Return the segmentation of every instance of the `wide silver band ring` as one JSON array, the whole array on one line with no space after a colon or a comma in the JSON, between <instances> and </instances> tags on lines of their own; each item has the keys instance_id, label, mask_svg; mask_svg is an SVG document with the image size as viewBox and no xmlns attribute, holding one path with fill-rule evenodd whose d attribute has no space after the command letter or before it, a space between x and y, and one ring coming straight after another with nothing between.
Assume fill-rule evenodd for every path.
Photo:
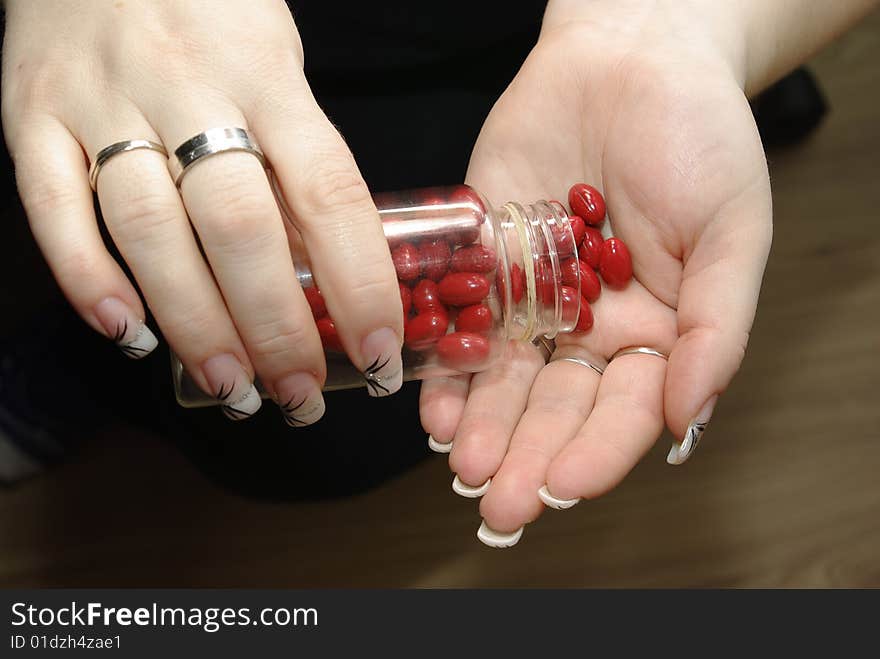
<instances>
[{"instance_id":1,"label":"wide silver band ring","mask_svg":"<svg viewBox=\"0 0 880 659\"><path fill-rule=\"evenodd\" d=\"M113 157L119 154L140 149L146 149L158 152L167 157L167 152L163 145L158 143L143 139L137 139L135 140L126 140L114 143L100 150L97 154L90 168L89 175L89 180L92 190L96 192L97 186L97 181L101 168Z\"/></svg>"},{"instance_id":2,"label":"wide silver band ring","mask_svg":"<svg viewBox=\"0 0 880 659\"><path fill-rule=\"evenodd\" d=\"M598 366L586 360L575 357L563 357L551 360L551 363L560 362L568 362L580 365L589 368L601 376L604 372L604 368Z\"/></svg>"},{"instance_id":3,"label":"wide silver band ring","mask_svg":"<svg viewBox=\"0 0 880 659\"><path fill-rule=\"evenodd\" d=\"M228 151L239 151L253 154L259 160L262 167L266 169L266 159L250 132L242 128L232 127L223 127L210 129L200 133L187 140L177 147L168 161L169 170L175 185L179 187L184 175L195 163L204 158Z\"/></svg>"},{"instance_id":4,"label":"wide silver band ring","mask_svg":"<svg viewBox=\"0 0 880 659\"><path fill-rule=\"evenodd\" d=\"M632 346L630 347L624 348L616 352L609 361L612 361L617 358L625 355L634 354L641 354L659 357L665 360L668 360L668 355L649 347L641 346Z\"/></svg>"}]
</instances>

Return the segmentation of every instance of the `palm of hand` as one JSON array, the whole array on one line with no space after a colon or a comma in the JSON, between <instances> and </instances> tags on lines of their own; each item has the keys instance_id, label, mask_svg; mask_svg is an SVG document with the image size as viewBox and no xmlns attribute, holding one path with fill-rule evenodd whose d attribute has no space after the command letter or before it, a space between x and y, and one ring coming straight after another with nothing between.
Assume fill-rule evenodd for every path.
<instances>
[{"instance_id":1,"label":"palm of hand","mask_svg":"<svg viewBox=\"0 0 880 659\"><path fill-rule=\"evenodd\" d=\"M590 182L605 193L613 229L632 249L635 279L623 292L605 289L594 307L595 325L590 333L557 337L557 356L577 356L599 364L624 346L650 346L671 355L670 362L637 354L616 361L601 378L578 365L556 363L536 371L533 356L520 353L493 372L473 376L467 395L461 384L427 383L421 408L426 425L442 425L433 410L463 409L456 417L451 468L468 484L494 478L480 508L492 529L512 530L535 518L543 509L534 492L545 483L558 499L595 496L614 486L653 444L666 421L679 438L709 395L721 391L742 358L769 243L769 183L761 144L745 98L728 71L671 47L629 51L584 34L575 43L590 43L572 53L570 33L559 39L543 39L488 117L472 155L467 181L494 200L560 198L575 181ZM518 378L525 391L509 422L490 421L476 409L496 398L511 401L510 382ZM733 264L742 265L743 286L724 288ZM448 399L468 395L468 402L457 408ZM712 357L721 344L729 354Z\"/></svg>"}]
</instances>

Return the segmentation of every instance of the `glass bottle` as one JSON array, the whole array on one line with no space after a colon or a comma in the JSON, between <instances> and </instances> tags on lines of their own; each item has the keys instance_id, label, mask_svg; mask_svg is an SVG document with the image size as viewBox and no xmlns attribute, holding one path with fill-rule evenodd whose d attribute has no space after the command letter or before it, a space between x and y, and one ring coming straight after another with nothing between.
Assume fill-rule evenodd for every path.
<instances>
[{"instance_id":1,"label":"glass bottle","mask_svg":"<svg viewBox=\"0 0 880 659\"><path fill-rule=\"evenodd\" d=\"M538 201L525 206L511 201L495 209L480 193L465 185L376 194L375 199L402 287L401 296L416 299L405 319L405 341L403 349L404 381L482 371L503 357L509 341L532 341L541 335L550 339L575 327L580 309L579 281L564 291L561 263L578 255L566 208L558 201ZM327 365L325 391L368 386L367 380L334 343L332 336L322 333ZM214 397L202 391L188 375L179 360L172 354L172 371L177 400L183 407L200 407L220 404ZM293 256L299 282L305 290L316 287L305 253ZM256 385L263 398L268 396L258 381Z\"/></svg>"}]
</instances>

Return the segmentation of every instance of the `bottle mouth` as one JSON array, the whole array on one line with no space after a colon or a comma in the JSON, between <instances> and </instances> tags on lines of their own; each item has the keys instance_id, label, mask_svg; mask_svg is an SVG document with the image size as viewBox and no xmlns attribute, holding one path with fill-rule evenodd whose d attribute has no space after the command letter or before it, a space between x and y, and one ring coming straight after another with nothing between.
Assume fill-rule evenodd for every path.
<instances>
[{"instance_id":1,"label":"bottle mouth","mask_svg":"<svg viewBox=\"0 0 880 659\"><path fill-rule=\"evenodd\" d=\"M531 341L541 336L552 340L559 332L570 332L575 328L580 310L580 281L570 282L575 293L573 302L564 303L562 265L567 259L577 258L576 244L567 213L559 202L550 202L541 200L526 207L514 202L505 203L503 210L517 239L521 252L521 258L525 281L524 307L505 314L508 334L512 338ZM506 269L513 266L505 264Z\"/></svg>"}]
</instances>

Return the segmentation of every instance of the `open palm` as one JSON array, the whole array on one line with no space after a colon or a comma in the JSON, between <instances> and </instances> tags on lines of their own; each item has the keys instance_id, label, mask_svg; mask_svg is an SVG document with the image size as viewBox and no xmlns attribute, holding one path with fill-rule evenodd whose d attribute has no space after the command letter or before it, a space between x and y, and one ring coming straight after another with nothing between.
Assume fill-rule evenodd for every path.
<instances>
[{"instance_id":1,"label":"open palm","mask_svg":"<svg viewBox=\"0 0 880 659\"><path fill-rule=\"evenodd\" d=\"M483 496L481 538L500 547L516 543L522 528L548 506L565 507L613 488L655 442L665 423L683 443L674 445L668 460L681 464L696 446L717 399L735 373L744 355L771 238L770 185L761 143L743 91L722 61L700 55L692 45L673 40L650 42L604 33L584 21L545 34L488 117L472 154L467 181L494 201L564 198L569 185L584 180L604 192L613 233L626 241L633 255L635 280L621 292L607 289L593 306L595 326L588 334L558 336L553 360L573 356L603 367L615 352L629 346L647 346L669 355L669 360L637 353L616 358L601 375L572 361L552 361L547 366L531 346L513 346L509 360L479 375L433 380L423 384L421 407L423 424L437 443L453 443L450 461L459 493Z\"/></svg>"}]
</instances>

